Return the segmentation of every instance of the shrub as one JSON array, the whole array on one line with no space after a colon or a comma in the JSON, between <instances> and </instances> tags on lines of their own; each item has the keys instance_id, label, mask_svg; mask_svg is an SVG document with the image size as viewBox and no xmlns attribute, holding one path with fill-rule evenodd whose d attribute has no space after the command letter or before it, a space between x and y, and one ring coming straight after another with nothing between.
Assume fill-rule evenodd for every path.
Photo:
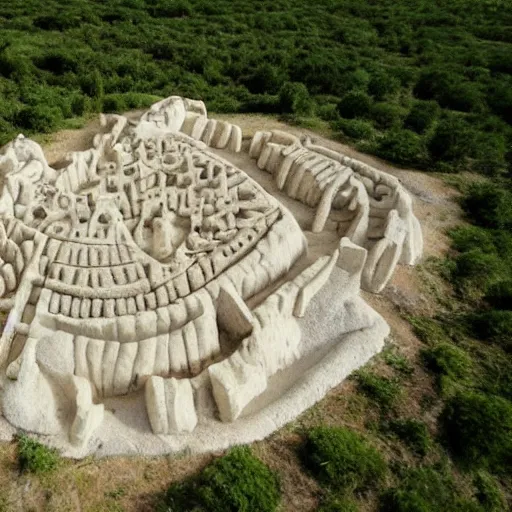
<instances>
[{"instance_id":1,"label":"shrub","mask_svg":"<svg viewBox=\"0 0 512 512\"><path fill-rule=\"evenodd\" d=\"M17 440L18 450L18 461L21 471L41 474L51 472L57 467L60 462L60 458L57 450L49 448L35 440L25 435L20 435Z\"/></svg>"},{"instance_id":2,"label":"shrub","mask_svg":"<svg viewBox=\"0 0 512 512\"><path fill-rule=\"evenodd\" d=\"M374 374L364 370L357 372L356 376L358 388L364 395L373 400L382 408L390 408L396 403L401 394L401 388L399 383L396 379L392 379Z\"/></svg>"},{"instance_id":3,"label":"shrub","mask_svg":"<svg viewBox=\"0 0 512 512\"><path fill-rule=\"evenodd\" d=\"M399 419L390 421L388 425L389 430L414 451L418 454L423 456L427 453L431 446L431 440L427 426L419 420L409 418L407 419Z\"/></svg>"},{"instance_id":4,"label":"shrub","mask_svg":"<svg viewBox=\"0 0 512 512\"><path fill-rule=\"evenodd\" d=\"M377 152L379 156L396 163L403 165L416 165L421 164L424 159L424 146L422 138L417 134L409 130L401 129L393 129L386 132L380 142Z\"/></svg>"},{"instance_id":5,"label":"shrub","mask_svg":"<svg viewBox=\"0 0 512 512\"><path fill-rule=\"evenodd\" d=\"M379 70L372 73L370 81L368 85L368 92L378 100L382 100L387 96L392 94L398 91L401 85L399 80L395 77L383 70Z\"/></svg>"},{"instance_id":6,"label":"shrub","mask_svg":"<svg viewBox=\"0 0 512 512\"><path fill-rule=\"evenodd\" d=\"M484 298L493 308L512 311L512 279L506 279L493 284L489 287Z\"/></svg>"},{"instance_id":7,"label":"shrub","mask_svg":"<svg viewBox=\"0 0 512 512\"><path fill-rule=\"evenodd\" d=\"M412 107L404 122L404 127L418 133L424 133L432 126L439 116L440 108L436 101L417 101Z\"/></svg>"},{"instance_id":8,"label":"shrub","mask_svg":"<svg viewBox=\"0 0 512 512\"><path fill-rule=\"evenodd\" d=\"M321 426L308 430L306 441L302 451L303 462L319 482L333 489L344 492L353 491L360 491L376 485L382 480L386 472L386 464L381 454L374 448L360 435L346 428L328 427Z\"/></svg>"},{"instance_id":9,"label":"shrub","mask_svg":"<svg viewBox=\"0 0 512 512\"><path fill-rule=\"evenodd\" d=\"M16 124L22 128L28 130L35 132L47 133L57 128L63 119L62 111L57 107L53 107L42 105L24 107L16 116Z\"/></svg>"},{"instance_id":10,"label":"shrub","mask_svg":"<svg viewBox=\"0 0 512 512\"><path fill-rule=\"evenodd\" d=\"M463 119L457 116L451 115L440 120L428 145L428 149L434 161L443 161L450 162L459 166L464 164L466 159L470 157L473 150L473 145L475 141L476 133Z\"/></svg>"},{"instance_id":11,"label":"shrub","mask_svg":"<svg viewBox=\"0 0 512 512\"><path fill-rule=\"evenodd\" d=\"M512 404L506 399L473 391L460 391L448 401L441 417L441 423L444 428L447 441L455 456L465 463L489 468L493 470L510 472L512 457Z\"/></svg>"},{"instance_id":12,"label":"shrub","mask_svg":"<svg viewBox=\"0 0 512 512\"><path fill-rule=\"evenodd\" d=\"M455 265L452 271L452 278L459 293L469 299L478 299L484 295L489 286L495 282L499 277L503 271L503 263L497 255L492 253L484 253L480 248L476 248L458 255L454 260Z\"/></svg>"},{"instance_id":13,"label":"shrub","mask_svg":"<svg viewBox=\"0 0 512 512\"><path fill-rule=\"evenodd\" d=\"M495 478L485 471L481 470L476 473L473 483L476 489L475 495L478 501L481 505L484 512L500 512L506 509L505 499Z\"/></svg>"},{"instance_id":14,"label":"shrub","mask_svg":"<svg viewBox=\"0 0 512 512\"><path fill-rule=\"evenodd\" d=\"M478 247L483 253L492 253L496 252L496 248L494 242L492 234L489 230L473 225L463 225L455 228L449 232L452 243L452 247L456 250L462 252L468 252Z\"/></svg>"},{"instance_id":15,"label":"shrub","mask_svg":"<svg viewBox=\"0 0 512 512\"><path fill-rule=\"evenodd\" d=\"M388 129L400 125L403 114L402 109L397 105L389 103L380 102L372 105L371 110L370 116L376 123L380 128Z\"/></svg>"},{"instance_id":16,"label":"shrub","mask_svg":"<svg viewBox=\"0 0 512 512\"><path fill-rule=\"evenodd\" d=\"M358 119L341 119L335 123L336 129L340 129L345 135L351 138L358 140L369 140L373 139L375 135L375 131L371 123L371 122Z\"/></svg>"},{"instance_id":17,"label":"shrub","mask_svg":"<svg viewBox=\"0 0 512 512\"><path fill-rule=\"evenodd\" d=\"M255 510L263 512L271 512L277 509L280 499L279 485L277 478L272 471L251 453L250 449L246 447L239 447L231 450L227 455L216 460L208 466L194 479L175 485L168 489L165 498L165 504L172 510L186 511L231 512L249 512Z\"/></svg>"},{"instance_id":18,"label":"shrub","mask_svg":"<svg viewBox=\"0 0 512 512\"><path fill-rule=\"evenodd\" d=\"M471 184L467 192L462 201L462 207L470 219L477 225L487 228L492 228L503 229L512 227L512 193L495 183L489 182Z\"/></svg>"},{"instance_id":19,"label":"shrub","mask_svg":"<svg viewBox=\"0 0 512 512\"><path fill-rule=\"evenodd\" d=\"M352 501L347 499L339 498L335 498L331 497L321 504L317 510L317 512L358 512L358 508L356 504Z\"/></svg>"},{"instance_id":20,"label":"shrub","mask_svg":"<svg viewBox=\"0 0 512 512\"><path fill-rule=\"evenodd\" d=\"M439 343L433 347L421 350L421 355L427 368L434 373L438 375L443 375L455 379L462 378L466 376L471 366L471 358L464 350L451 343Z\"/></svg>"},{"instance_id":21,"label":"shrub","mask_svg":"<svg viewBox=\"0 0 512 512\"><path fill-rule=\"evenodd\" d=\"M443 327L442 323L432 318L419 316L417 317L409 317L409 321L413 328L414 333L421 341L430 345L436 344L442 342L449 342L450 339Z\"/></svg>"},{"instance_id":22,"label":"shrub","mask_svg":"<svg viewBox=\"0 0 512 512\"><path fill-rule=\"evenodd\" d=\"M313 106L307 87L304 84L295 82L286 82L281 88L279 92L279 105L282 112L300 115L307 115L311 114Z\"/></svg>"},{"instance_id":23,"label":"shrub","mask_svg":"<svg viewBox=\"0 0 512 512\"><path fill-rule=\"evenodd\" d=\"M384 492L381 498L380 512L438 512L442 511L459 512L480 512L480 509L476 503L467 501L458 497L452 478L444 470L433 467L423 467L415 469L406 469L400 476L400 485Z\"/></svg>"},{"instance_id":24,"label":"shrub","mask_svg":"<svg viewBox=\"0 0 512 512\"><path fill-rule=\"evenodd\" d=\"M499 310L491 310L482 312L470 314L468 318L473 334L480 339L497 343L503 347L506 351L512 351L512 311L508 310L503 311Z\"/></svg>"},{"instance_id":25,"label":"shrub","mask_svg":"<svg viewBox=\"0 0 512 512\"><path fill-rule=\"evenodd\" d=\"M338 105L338 111L341 117L348 119L361 118L369 117L371 105L372 104L371 99L365 92L355 90L348 93L342 98Z\"/></svg>"}]
</instances>

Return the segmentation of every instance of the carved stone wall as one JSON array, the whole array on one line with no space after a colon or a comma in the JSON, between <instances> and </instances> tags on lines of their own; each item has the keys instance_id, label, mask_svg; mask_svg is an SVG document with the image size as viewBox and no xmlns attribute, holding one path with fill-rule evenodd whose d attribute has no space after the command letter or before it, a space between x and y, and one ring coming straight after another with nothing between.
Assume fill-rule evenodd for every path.
<instances>
[{"instance_id":1,"label":"carved stone wall","mask_svg":"<svg viewBox=\"0 0 512 512\"><path fill-rule=\"evenodd\" d=\"M247 150L260 168L272 173L279 191L313 209L311 232L323 232L328 222L335 223L340 241L336 249L315 260L307 255L307 238L291 211L242 170L215 151L241 152L242 129L229 123L209 119L203 102L171 97L154 105L135 123L120 115L101 115L102 130L88 151L71 153L58 171L49 166L39 145L21 135L0 151L0 307L9 313L0 342L2 415L12 426L41 435L73 456L83 456L106 444L108 453L130 452L134 446L146 453L192 449L212 449L259 438L288 422L380 349L388 330L385 322L358 297L360 282L371 291L382 290L398 262L415 264L422 252L421 230L413 213L409 195L395 178L331 151L282 132L257 132ZM319 370L337 352L340 366L326 373ZM130 441L107 441L110 428L118 429ZM343 363L343 350L356 351L357 357ZM116 408L123 411L123 421L114 416Z\"/></svg>"}]
</instances>

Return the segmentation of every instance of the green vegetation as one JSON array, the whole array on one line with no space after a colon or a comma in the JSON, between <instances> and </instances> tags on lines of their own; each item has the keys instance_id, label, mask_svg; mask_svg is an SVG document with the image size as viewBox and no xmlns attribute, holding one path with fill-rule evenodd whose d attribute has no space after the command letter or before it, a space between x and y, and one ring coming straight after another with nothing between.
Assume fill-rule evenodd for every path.
<instances>
[{"instance_id":1,"label":"green vegetation","mask_svg":"<svg viewBox=\"0 0 512 512\"><path fill-rule=\"evenodd\" d=\"M356 373L356 377L358 389L369 398L374 401L383 409L387 409L394 406L399 398L402 391L399 382L395 379L380 376L366 370L361 370Z\"/></svg>"},{"instance_id":2,"label":"green vegetation","mask_svg":"<svg viewBox=\"0 0 512 512\"><path fill-rule=\"evenodd\" d=\"M412 449L416 454L423 456L428 452L432 444L429 432L427 426L421 421L410 418L398 419L392 420L387 424L387 428L402 441Z\"/></svg>"},{"instance_id":3,"label":"green vegetation","mask_svg":"<svg viewBox=\"0 0 512 512\"><path fill-rule=\"evenodd\" d=\"M307 432L306 441L302 451L302 458L305 465L319 482L331 489L347 493L355 491L362 491L375 486L382 480L386 472L386 465L382 455L361 436L355 432L346 428L326 427L316 427Z\"/></svg>"},{"instance_id":4,"label":"green vegetation","mask_svg":"<svg viewBox=\"0 0 512 512\"><path fill-rule=\"evenodd\" d=\"M47 473L55 470L59 464L60 458L57 450L49 448L35 440L25 435L20 435L17 440L18 450L18 462L21 471L40 474Z\"/></svg>"},{"instance_id":5,"label":"green vegetation","mask_svg":"<svg viewBox=\"0 0 512 512\"><path fill-rule=\"evenodd\" d=\"M0 140L7 141L18 131L48 132L62 126L64 119L100 110L115 111L145 107L156 97L178 94L205 100L209 109L218 112L269 112L298 116L317 116L329 122L349 140L366 143L365 149L402 165L453 171L466 167L488 175L498 175L510 169L508 150L512 137L511 36L512 6L503 0L441 2L398 0L371 2L321 0L313 4L286 0L256 2L219 0L214 5L203 0L109 0L70 0L64 3L53 0L16 0L0 6Z\"/></svg>"},{"instance_id":6,"label":"green vegetation","mask_svg":"<svg viewBox=\"0 0 512 512\"><path fill-rule=\"evenodd\" d=\"M473 464L486 467L496 471L505 472L510 471L510 463L512 459L512 404L507 400L503 398L472 391L460 391L448 401L442 416L442 423L445 430L447 441L454 454L461 460L469 465Z\"/></svg>"},{"instance_id":7,"label":"green vegetation","mask_svg":"<svg viewBox=\"0 0 512 512\"><path fill-rule=\"evenodd\" d=\"M478 471L474 479L474 483L476 490L476 497L485 512L500 512L506 509L505 499L499 485L494 477L485 471Z\"/></svg>"},{"instance_id":8,"label":"green vegetation","mask_svg":"<svg viewBox=\"0 0 512 512\"><path fill-rule=\"evenodd\" d=\"M251 453L250 449L246 447L232 449L226 456L217 459L208 466L196 477L184 482L172 486L168 490L164 499L166 509L178 512L192 511L197 512L203 511L214 512L248 512L256 510L263 512L271 512L277 509L280 499L279 482L273 472Z\"/></svg>"},{"instance_id":9,"label":"green vegetation","mask_svg":"<svg viewBox=\"0 0 512 512\"><path fill-rule=\"evenodd\" d=\"M476 502L460 498L455 484L447 469L440 467L420 467L416 469L407 468L400 473L400 484L396 487L389 489L382 494L380 512L437 512L441 511L460 512L478 512L482 510Z\"/></svg>"}]
</instances>

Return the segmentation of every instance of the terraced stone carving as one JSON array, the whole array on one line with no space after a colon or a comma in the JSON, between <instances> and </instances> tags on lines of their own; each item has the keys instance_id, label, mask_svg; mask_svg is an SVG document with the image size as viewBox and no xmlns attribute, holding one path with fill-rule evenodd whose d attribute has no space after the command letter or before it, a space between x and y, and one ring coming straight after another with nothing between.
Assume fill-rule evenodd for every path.
<instances>
[{"instance_id":1,"label":"terraced stone carving","mask_svg":"<svg viewBox=\"0 0 512 512\"><path fill-rule=\"evenodd\" d=\"M0 307L9 312L0 343L2 414L11 425L44 436L73 456L83 456L106 444L108 453L139 451L166 451L214 449L266 435L322 397L325 392L380 348L388 330L385 322L358 297L360 279L371 289L381 289L399 258L413 264L422 249L408 195L395 180L283 133L256 133L249 154L258 158L258 166L274 173L278 188L317 210L312 231L322 231L329 216L337 221L342 238L337 248L316 260L307 256L307 239L291 212L246 173L207 146L236 153L243 149L241 128L207 118L204 103L173 96L154 105L136 121L117 115L101 116L102 129L89 150L69 154L65 165L52 169L37 144L21 135L0 151ZM345 342L354 349L367 338L371 340L350 361L324 375L319 371L323 357L329 358ZM308 374L314 390L309 393L301 378ZM110 428L124 432L120 439L109 439ZM116 408L125 412L122 420L117 419ZM286 409L284 415L276 411L278 403ZM145 404L143 413L132 404Z\"/></svg>"}]
</instances>

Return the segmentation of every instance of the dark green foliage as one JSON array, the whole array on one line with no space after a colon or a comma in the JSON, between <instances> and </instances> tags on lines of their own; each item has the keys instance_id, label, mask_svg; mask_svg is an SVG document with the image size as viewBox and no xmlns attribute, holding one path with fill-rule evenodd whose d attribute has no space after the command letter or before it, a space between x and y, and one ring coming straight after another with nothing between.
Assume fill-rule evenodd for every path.
<instances>
[{"instance_id":1,"label":"dark green foliage","mask_svg":"<svg viewBox=\"0 0 512 512\"><path fill-rule=\"evenodd\" d=\"M21 471L41 474L50 472L57 468L60 461L60 458L57 450L49 448L35 440L24 435L20 435L17 440L18 448L18 461Z\"/></svg>"},{"instance_id":2,"label":"dark green foliage","mask_svg":"<svg viewBox=\"0 0 512 512\"><path fill-rule=\"evenodd\" d=\"M449 341L449 338L441 322L431 318L418 316L419 317L409 317L409 321L413 327L414 332L421 341L429 345L433 345L440 342Z\"/></svg>"},{"instance_id":3,"label":"dark green foliage","mask_svg":"<svg viewBox=\"0 0 512 512\"><path fill-rule=\"evenodd\" d=\"M462 206L464 210L474 223L486 228L492 228L503 229L512 228L512 193L497 183L487 182L482 183L475 183L470 186L462 201Z\"/></svg>"},{"instance_id":4,"label":"dark green foliage","mask_svg":"<svg viewBox=\"0 0 512 512\"><path fill-rule=\"evenodd\" d=\"M208 466L196 477L183 483L176 484L169 488L165 497L165 504L169 510L180 512L198 512L202 511L215 512L251 512L255 510L263 512L271 512L277 509L280 499L279 484L275 475L260 460L253 456L248 447L233 448L227 455L216 460Z\"/></svg>"},{"instance_id":5,"label":"dark green foliage","mask_svg":"<svg viewBox=\"0 0 512 512\"><path fill-rule=\"evenodd\" d=\"M401 375L408 376L412 375L414 372L414 368L409 360L405 356L392 352L388 352L384 354L384 358L385 362Z\"/></svg>"},{"instance_id":6,"label":"dark green foliage","mask_svg":"<svg viewBox=\"0 0 512 512\"><path fill-rule=\"evenodd\" d=\"M387 129L400 126L403 115L403 109L396 105L388 103L380 102L372 105L370 116L375 122L378 127Z\"/></svg>"},{"instance_id":7,"label":"dark green foliage","mask_svg":"<svg viewBox=\"0 0 512 512\"><path fill-rule=\"evenodd\" d=\"M57 107L53 107L41 105L37 105L29 107L25 107L16 115L16 124L24 129L36 132L48 133L57 128L59 124L63 120L62 111Z\"/></svg>"},{"instance_id":8,"label":"dark green foliage","mask_svg":"<svg viewBox=\"0 0 512 512\"><path fill-rule=\"evenodd\" d=\"M346 492L351 491L360 491L377 485L383 478L386 472L386 464L381 454L374 448L360 435L346 428L328 427L316 427L308 431L305 444L302 451L302 456L304 463L318 481L334 490Z\"/></svg>"},{"instance_id":9,"label":"dark green foliage","mask_svg":"<svg viewBox=\"0 0 512 512\"><path fill-rule=\"evenodd\" d=\"M431 447L432 443L427 426L422 422L418 420L408 418L410 419L399 419L390 421L388 425L389 430L394 434L402 441L410 447L413 451L422 456L426 454Z\"/></svg>"},{"instance_id":10,"label":"dark green foliage","mask_svg":"<svg viewBox=\"0 0 512 512\"><path fill-rule=\"evenodd\" d=\"M421 354L427 368L434 373L456 379L465 377L471 367L471 359L465 351L452 343L439 343L432 347L422 350Z\"/></svg>"},{"instance_id":11,"label":"dark green foliage","mask_svg":"<svg viewBox=\"0 0 512 512\"><path fill-rule=\"evenodd\" d=\"M483 296L488 288L497 280L503 271L503 263L499 256L493 253L484 253L479 247L465 252L464 252L455 257L454 262L454 266L451 273L454 284L461 295L468 299L477 299Z\"/></svg>"},{"instance_id":12,"label":"dark green foliage","mask_svg":"<svg viewBox=\"0 0 512 512\"><path fill-rule=\"evenodd\" d=\"M512 467L512 404L503 398L472 391L460 391L447 402L441 419L445 432L447 442L454 454L462 461L467 464L487 467L495 471L510 471Z\"/></svg>"},{"instance_id":13,"label":"dark green foliage","mask_svg":"<svg viewBox=\"0 0 512 512\"><path fill-rule=\"evenodd\" d=\"M358 512L359 508L357 506L353 501L346 499L339 498L335 498L331 497L321 504L317 511L318 512Z\"/></svg>"},{"instance_id":14,"label":"dark green foliage","mask_svg":"<svg viewBox=\"0 0 512 512\"><path fill-rule=\"evenodd\" d=\"M474 336L482 340L496 343L503 347L506 351L512 351L512 311L508 310L503 311L499 310L490 310L488 311L477 312L468 316L468 321L471 327Z\"/></svg>"},{"instance_id":15,"label":"dark green foliage","mask_svg":"<svg viewBox=\"0 0 512 512\"><path fill-rule=\"evenodd\" d=\"M104 95L128 93L151 94L162 98L174 93L204 100L209 108L221 111L256 111L308 116L315 114L328 121L336 121L338 115L333 108L312 100L301 102L272 100L287 82L300 83L314 96L334 96L333 106L343 100L339 113L346 118L372 117L375 122L372 138L346 135L365 142L367 151L384 152L375 141L400 126L402 109L416 97L403 127L432 139L428 146L429 153L407 151L407 160L415 156L414 162L404 164L403 151L388 150L386 158L397 156L404 165L450 171L466 168L493 176L511 169L510 158L512 106L511 12L504 0L441 2L390 0L367 2L346 0L311 3L285 1L273 2L178 0L117 0L109 3L96 0L70 0L63 2L28 0L21 2L4 2L0 7L0 96L20 110L58 107L66 118L77 113L102 110ZM46 88L61 87L70 93L80 90L91 100L75 100L73 109L56 103L55 96L48 95L39 102L28 102L22 92L36 85ZM4 117L0 111L0 118L16 130L28 130L14 116ZM113 111L123 106L110 96L106 105ZM371 111L369 107L374 101L380 104Z\"/></svg>"},{"instance_id":16,"label":"dark green foliage","mask_svg":"<svg viewBox=\"0 0 512 512\"><path fill-rule=\"evenodd\" d=\"M436 121L439 116L441 110L436 101L416 101L413 105L404 122L404 127L421 134L426 132Z\"/></svg>"},{"instance_id":17,"label":"dark green foliage","mask_svg":"<svg viewBox=\"0 0 512 512\"><path fill-rule=\"evenodd\" d=\"M383 409L387 409L395 405L400 396L402 391L399 383L396 379L392 379L374 374L365 370L357 372L356 376L358 388L364 395L373 400Z\"/></svg>"},{"instance_id":18,"label":"dark green foliage","mask_svg":"<svg viewBox=\"0 0 512 512\"><path fill-rule=\"evenodd\" d=\"M488 304L494 308L504 310L512 311L512 279L506 279L493 284L487 290L486 294L484 298Z\"/></svg>"},{"instance_id":19,"label":"dark green foliage","mask_svg":"<svg viewBox=\"0 0 512 512\"><path fill-rule=\"evenodd\" d=\"M452 479L443 468L431 467L421 467L416 469L407 469L401 472L399 486L389 489L383 493L381 501L380 512L438 512L442 511L459 512L482 512L477 503L464 500L458 497L457 489Z\"/></svg>"},{"instance_id":20,"label":"dark green foliage","mask_svg":"<svg viewBox=\"0 0 512 512\"><path fill-rule=\"evenodd\" d=\"M279 105L282 112L300 115L306 115L311 114L313 105L308 91L305 85L301 83L287 82L282 87L279 92Z\"/></svg>"},{"instance_id":21,"label":"dark green foliage","mask_svg":"<svg viewBox=\"0 0 512 512\"><path fill-rule=\"evenodd\" d=\"M360 118L364 118L369 116L372 103L371 99L365 92L356 90L346 94L341 100L338 105L338 111L341 117L348 119Z\"/></svg>"},{"instance_id":22,"label":"dark green foliage","mask_svg":"<svg viewBox=\"0 0 512 512\"><path fill-rule=\"evenodd\" d=\"M368 92L377 100L382 100L392 94L397 92L400 88L400 81L396 78L382 69L372 73L368 86Z\"/></svg>"},{"instance_id":23,"label":"dark green foliage","mask_svg":"<svg viewBox=\"0 0 512 512\"><path fill-rule=\"evenodd\" d=\"M422 138L414 132L405 129L393 128L385 133L380 141L377 152L381 157L395 162L402 165L412 165L417 164L424 159L425 150Z\"/></svg>"},{"instance_id":24,"label":"dark green foliage","mask_svg":"<svg viewBox=\"0 0 512 512\"><path fill-rule=\"evenodd\" d=\"M505 499L499 485L494 477L485 471L479 470L474 479L474 485L476 489L476 497L484 512L500 512L506 509Z\"/></svg>"},{"instance_id":25,"label":"dark green foliage","mask_svg":"<svg viewBox=\"0 0 512 512\"><path fill-rule=\"evenodd\" d=\"M344 135L357 140L369 140L373 139L375 135L375 131L371 123L371 122L359 119L341 119L334 123L335 128L342 131Z\"/></svg>"},{"instance_id":26,"label":"dark green foliage","mask_svg":"<svg viewBox=\"0 0 512 512\"><path fill-rule=\"evenodd\" d=\"M476 132L462 117L451 115L440 120L428 145L429 152L434 161L440 161L449 162L458 167L468 165L467 161L471 154L476 138Z\"/></svg>"},{"instance_id":27,"label":"dark green foliage","mask_svg":"<svg viewBox=\"0 0 512 512\"><path fill-rule=\"evenodd\" d=\"M472 361L469 355L462 349L450 342L441 342L432 347L422 350L421 355L426 368L435 374L438 388L443 393L448 393L455 383L460 383L466 377L467 377L472 365Z\"/></svg>"}]
</instances>

